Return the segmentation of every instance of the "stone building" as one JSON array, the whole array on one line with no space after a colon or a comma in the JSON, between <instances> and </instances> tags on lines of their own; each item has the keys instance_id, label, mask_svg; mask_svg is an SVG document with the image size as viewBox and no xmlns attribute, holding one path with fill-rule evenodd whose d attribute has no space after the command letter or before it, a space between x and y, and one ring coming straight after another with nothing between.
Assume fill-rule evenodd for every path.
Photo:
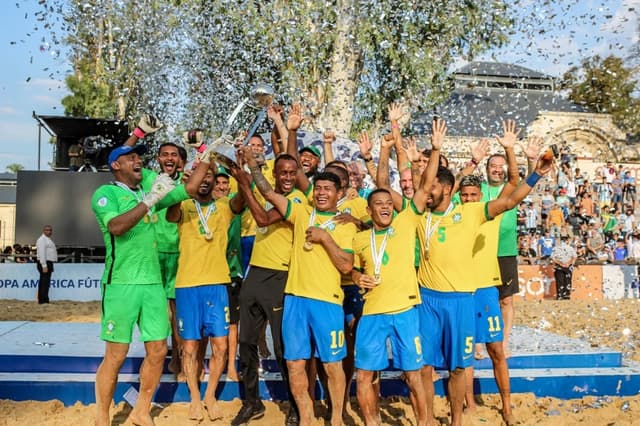
<instances>
[{"instance_id":1,"label":"stone building","mask_svg":"<svg viewBox=\"0 0 640 426\"><path fill-rule=\"evenodd\" d=\"M436 113L447 121L449 131L448 154L454 159L469 159L470 144L487 137L491 142L491 152L500 150L494 136L501 134L503 120L512 119L525 130L521 136L535 135L543 138L545 145L554 144L572 155L579 167L589 170L606 161L621 163L633 162L640 159L640 154L636 145L627 143L626 135L614 124L611 115L590 113L583 107L567 100L559 92L553 77L517 65L487 62L472 62L456 71L452 76L453 91L448 99L436 109ZM430 134L429 126L432 116L426 114L416 118L414 126L417 133Z\"/></svg>"}]
</instances>

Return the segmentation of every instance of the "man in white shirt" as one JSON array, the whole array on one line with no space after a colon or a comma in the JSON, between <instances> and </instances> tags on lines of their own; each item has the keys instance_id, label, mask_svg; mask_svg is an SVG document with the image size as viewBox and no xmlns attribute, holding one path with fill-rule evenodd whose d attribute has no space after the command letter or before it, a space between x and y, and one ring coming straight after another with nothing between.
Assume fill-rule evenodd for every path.
<instances>
[{"instance_id":1,"label":"man in white shirt","mask_svg":"<svg viewBox=\"0 0 640 426\"><path fill-rule=\"evenodd\" d=\"M57 252L56 247L51 238L52 232L52 228L49 224L43 227L43 233L38 239L36 243L37 253L37 266L40 276L38 287L38 304L49 303L49 290L51 279L51 275L54 268L54 262L57 262Z\"/></svg>"}]
</instances>

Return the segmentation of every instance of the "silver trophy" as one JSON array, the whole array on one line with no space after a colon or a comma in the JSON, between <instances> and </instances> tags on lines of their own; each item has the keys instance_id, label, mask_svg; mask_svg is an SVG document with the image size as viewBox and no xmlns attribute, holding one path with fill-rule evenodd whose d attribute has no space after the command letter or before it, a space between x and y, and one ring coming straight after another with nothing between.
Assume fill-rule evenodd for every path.
<instances>
[{"instance_id":1,"label":"silver trophy","mask_svg":"<svg viewBox=\"0 0 640 426\"><path fill-rule=\"evenodd\" d=\"M238 147L234 140L233 134L234 130L239 130L239 120L239 116L246 116L253 111L258 111L249 128L247 135L241 143L241 145L246 145L257 129L264 120L267 114L267 108L273 103L274 95L274 91L272 87L266 84L258 84L252 88L251 95L240 102L228 118L221 136L214 143L215 147L213 148L216 161L228 169L235 165L237 166L236 151Z\"/></svg>"}]
</instances>

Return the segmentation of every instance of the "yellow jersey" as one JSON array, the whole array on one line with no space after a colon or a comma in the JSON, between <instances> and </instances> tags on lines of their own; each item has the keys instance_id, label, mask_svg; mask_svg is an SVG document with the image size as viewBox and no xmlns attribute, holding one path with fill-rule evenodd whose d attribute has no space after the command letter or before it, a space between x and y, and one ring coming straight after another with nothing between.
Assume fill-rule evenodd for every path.
<instances>
[{"instance_id":1,"label":"yellow jersey","mask_svg":"<svg viewBox=\"0 0 640 426\"><path fill-rule=\"evenodd\" d=\"M498 259L498 250L499 232L501 220L500 215L493 219L481 224L475 237L472 248L473 263L476 288L484 288L502 285Z\"/></svg>"},{"instance_id":2,"label":"yellow jersey","mask_svg":"<svg viewBox=\"0 0 640 426\"><path fill-rule=\"evenodd\" d=\"M215 284L224 284L230 282L230 273L226 255L228 240L228 231L233 216L227 196L214 201L200 205L201 211L210 231L212 238L208 239L204 228L201 224L195 200L186 200L181 203L181 215L178 225L180 253L175 288L181 288Z\"/></svg>"},{"instance_id":3,"label":"yellow jersey","mask_svg":"<svg viewBox=\"0 0 640 426\"><path fill-rule=\"evenodd\" d=\"M418 271L418 283L426 288L441 292L473 292L477 284L477 279L474 275L475 271L473 267L473 249L475 236L480 225L488 220L487 203L467 203L455 206L447 213L428 212L421 218L417 233L420 247L420 259Z\"/></svg>"},{"instance_id":4,"label":"yellow jersey","mask_svg":"<svg viewBox=\"0 0 640 426\"><path fill-rule=\"evenodd\" d=\"M258 227L249 209L245 209L242 214L241 221L241 237L254 236L256 235ZM262 168L262 173L267 181L271 184L272 187L275 187L274 166L274 160L266 160L265 164ZM266 201L262 195L252 182L252 187L253 193L258 202L265 208ZM234 179L230 179L234 183L231 185L231 193L237 192L237 183ZM234 190L234 185L236 189Z\"/></svg>"},{"instance_id":5,"label":"yellow jersey","mask_svg":"<svg viewBox=\"0 0 640 426\"><path fill-rule=\"evenodd\" d=\"M416 231L422 216L411 201L410 206L396 216L389 227L383 230L375 231L371 229L357 233L354 239L353 246L356 262L365 275L375 276L375 266L371 243L372 232L375 237L376 251L381 250L386 235L386 247L382 255L379 274L381 282L378 286L369 290L364 296L365 301L362 315L378 314L398 312L409 308L421 302L414 265L414 245L409 243L415 241Z\"/></svg>"},{"instance_id":6,"label":"yellow jersey","mask_svg":"<svg viewBox=\"0 0 640 426\"><path fill-rule=\"evenodd\" d=\"M287 211L284 218L293 225L293 242L289 272L285 293L341 305L344 298L344 294L341 288L341 274L334 265L324 248L321 244L313 244L312 250L305 250L304 245L306 237L306 231L309 226L313 208L307 205L298 204L289 200ZM346 252L353 253L352 246L353 238L358 230L353 223L341 224L332 221L336 214L331 212L316 212L312 226L321 226L330 234L338 246Z\"/></svg>"},{"instance_id":7,"label":"yellow jersey","mask_svg":"<svg viewBox=\"0 0 640 426\"><path fill-rule=\"evenodd\" d=\"M255 239L250 261L251 265L269 269L284 271L288 271L293 241L293 226L284 220L262 228L258 228ZM298 204L307 204L306 196L300 191L295 189L285 196L292 202ZM267 207L270 207L267 202Z\"/></svg>"}]
</instances>

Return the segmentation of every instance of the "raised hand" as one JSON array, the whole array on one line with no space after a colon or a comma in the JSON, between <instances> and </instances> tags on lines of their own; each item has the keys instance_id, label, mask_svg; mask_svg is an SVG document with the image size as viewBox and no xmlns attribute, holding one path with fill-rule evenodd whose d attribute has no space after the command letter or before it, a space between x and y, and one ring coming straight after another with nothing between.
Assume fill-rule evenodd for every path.
<instances>
[{"instance_id":1,"label":"raised hand","mask_svg":"<svg viewBox=\"0 0 640 426\"><path fill-rule=\"evenodd\" d=\"M489 141L484 138L476 143L471 145L471 154L472 158L476 163L480 163L488 154L489 146Z\"/></svg>"},{"instance_id":2,"label":"raised hand","mask_svg":"<svg viewBox=\"0 0 640 426\"><path fill-rule=\"evenodd\" d=\"M183 143L196 149L200 148L204 142L204 136L202 131L198 129L193 129L195 130L190 130L183 133Z\"/></svg>"},{"instance_id":3,"label":"raised hand","mask_svg":"<svg viewBox=\"0 0 640 426\"><path fill-rule=\"evenodd\" d=\"M543 139L538 136L530 136L527 138L527 142L526 146L520 145L527 158L533 161L537 159L540 153L541 148L543 144Z\"/></svg>"},{"instance_id":4,"label":"raised hand","mask_svg":"<svg viewBox=\"0 0 640 426\"><path fill-rule=\"evenodd\" d=\"M244 159L246 163L250 168L253 167L258 166L257 160L256 159L250 146L246 145L239 148L238 151Z\"/></svg>"},{"instance_id":5,"label":"raised hand","mask_svg":"<svg viewBox=\"0 0 640 426\"><path fill-rule=\"evenodd\" d=\"M446 122L439 118L434 118L432 127L431 144L432 148L435 149L440 150L444 142L444 139L446 135L447 129Z\"/></svg>"},{"instance_id":6,"label":"raised hand","mask_svg":"<svg viewBox=\"0 0 640 426\"><path fill-rule=\"evenodd\" d=\"M323 142L326 144L332 144L336 139L336 135L334 131L332 130L325 130L323 133Z\"/></svg>"},{"instance_id":7,"label":"raised hand","mask_svg":"<svg viewBox=\"0 0 640 426\"><path fill-rule=\"evenodd\" d=\"M420 159L421 154L418 150L417 145L417 139L414 135L404 140L403 149L407 155L408 159L411 163L417 163Z\"/></svg>"},{"instance_id":8,"label":"raised hand","mask_svg":"<svg viewBox=\"0 0 640 426\"><path fill-rule=\"evenodd\" d=\"M361 156L366 159L370 158L371 154L372 145L369 138L368 134L366 131L362 131L359 138L358 143Z\"/></svg>"},{"instance_id":9,"label":"raised hand","mask_svg":"<svg viewBox=\"0 0 640 426\"><path fill-rule=\"evenodd\" d=\"M287 128L290 130L297 130L300 128L302 121L302 109L300 103L295 103L290 106L287 122Z\"/></svg>"},{"instance_id":10,"label":"raised hand","mask_svg":"<svg viewBox=\"0 0 640 426\"><path fill-rule=\"evenodd\" d=\"M503 122L503 137L496 136L496 139L504 149L514 148L522 129L516 129L516 125L514 120L507 120Z\"/></svg>"},{"instance_id":11,"label":"raised hand","mask_svg":"<svg viewBox=\"0 0 640 426\"><path fill-rule=\"evenodd\" d=\"M268 106L266 110L268 118L275 122L280 121L282 121L282 116L281 118L280 112L276 107L278 106L274 104L273 104L269 106Z\"/></svg>"},{"instance_id":12,"label":"raised hand","mask_svg":"<svg viewBox=\"0 0 640 426\"><path fill-rule=\"evenodd\" d=\"M385 149L389 149L395 145L395 142L393 136L389 134L387 134L382 137L380 142L381 146L381 148Z\"/></svg>"},{"instance_id":13,"label":"raised hand","mask_svg":"<svg viewBox=\"0 0 640 426\"><path fill-rule=\"evenodd\" d=\"M146 135L151 134L157 131L163 127L163 124L157 116L151 113L145 113L140 119L136 127L138 129L142 132L142 138ZM138 133L135 134L140 137Z\"/></svg>"},{"instance_id":14,"label":"raised hand","mask_svg":"<svg viewBox=\"0 0 640 426\"><path fill-rule=\"evenodd\" d=\"M393 122L394 121L399 121L405 114L405 113L402 106L400 102L394 102L396 103L391 103L388 107L388 115L389 121Z\"/></svg>"},{"instance_id":15,"label":"raised hand","mask_svg":"<svg viewBox=\"0 0 640 426\"><path fill-rule=\"evenodd\" d=\"M144 196L142 202L150 209L169 193L175 186L175 182L173 180L169 175L165 173L160 173L155 179L152 185L150 192Z\"/></svg>"},{"instance_id":16,"label":"raised hand","mask_svg":"<svg viewBox=\"0 0 640 426\"><path fill-rule=\"evenodd\" d=\"M545 175L549 173L555 166L555 159L556 158L552 157L549 159L544 156L540 156L538 160L536 165L535 172L539 174L540 175Z\"/></svg>"}]
</instances>

